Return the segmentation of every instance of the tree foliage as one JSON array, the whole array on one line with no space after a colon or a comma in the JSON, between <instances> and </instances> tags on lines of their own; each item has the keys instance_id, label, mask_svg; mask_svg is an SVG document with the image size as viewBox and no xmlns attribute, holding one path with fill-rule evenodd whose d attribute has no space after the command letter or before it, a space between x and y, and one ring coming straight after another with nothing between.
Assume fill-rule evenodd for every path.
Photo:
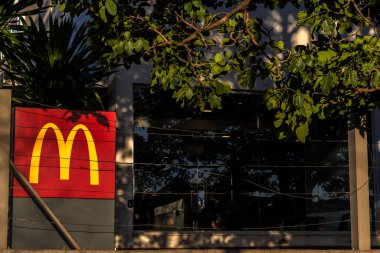
<instances>
[{"instance_id":1,"label":"tree foliage","mask_svg":"<svg viewBox=\"0 0 380 253\"><path fill-rule=\"evenodd\" d=\"M335 114L347 114L364 112L375 107L378 100L377 93L380 89L380 44L378 31L380 0L295 0L291 1L267 0L190 0L186 1L144 0L90 0L75 1L61 0L59 5L62 11L78 14L84 12L91 16L90 33L94 48L103 55L103 63L109 66L115 65L122 59L127 68L143 59L152 65L151 80L152 89L159 88L172 90L174 98L183 105L187 104L204 110L209 107L213 109L220 108L222 96L231 92L230 86L219 78L231 73L236 74L238 81L243 87L252 88L262 79L270 77L273 82L273 87L265 91L266 107L274 113L274 124L279 130L279 138L285 138L293 133L304 143L308 135L310 123L316 119L323 119ZM311 41L308 45L301 45L286 47L287 42L272 39L272 27L266 27L262 19L257 17L257 13L263 8L275 9L283 7L287 4L291 4L298 8L297 25L306 27L310 31Z\"/></svg>"}]
</instances>

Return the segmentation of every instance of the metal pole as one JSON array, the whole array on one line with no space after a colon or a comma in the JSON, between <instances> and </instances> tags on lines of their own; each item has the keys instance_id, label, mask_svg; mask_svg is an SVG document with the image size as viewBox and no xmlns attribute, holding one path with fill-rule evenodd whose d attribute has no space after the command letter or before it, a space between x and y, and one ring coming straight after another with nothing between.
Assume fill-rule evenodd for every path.
<instances>
[{"instance_id":1,"label":"metal pole","mask_svg":"<svg viewBox=\"0 0 380 253\"><path fill-rule=\"evenodd\" d=\"M9 193L9 183L10 179L9 168L10 151L11 119L11 90L0 89L0 94L0 249L7 249L8 245L8 229Z\"/></svg>"},{"instance_id":2,"label":"metal pole","mask_svg":"<svg viewBox=\"0 0 380 253\"><path fill-rule=\"evenodd\" d=\"M30 184L28 181L20 171L15 165L12 160L10 160L10 164L14 173L14 174L17 178L22 186L25 187L45 213L49 218L56 226L60 233L64 238L71 248L76 250L80 250L80 248L78 244L68 231L48 206Z\"/></svg>"}]
</instances>

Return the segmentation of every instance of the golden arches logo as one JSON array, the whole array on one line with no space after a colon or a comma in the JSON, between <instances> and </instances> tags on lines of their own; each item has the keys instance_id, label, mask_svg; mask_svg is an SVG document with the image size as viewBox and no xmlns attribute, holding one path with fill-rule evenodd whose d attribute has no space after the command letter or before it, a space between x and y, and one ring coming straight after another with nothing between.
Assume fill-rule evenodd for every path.
<instances>
[{"instance_id":1,"label":"golden arches logo","mask_svg":"<svg viewBox=\"0 0 380 253\"><path fill-rule=\"evenodd\" d=\"M44 139L46 133L48 129L52 129L55 133L58 144L59 155L60 161L60 180L69 180L70 164L72 150L73 144L76 134L79 130L83 131L85 135L87 143L89 155L90 171L90 185L99 185L99 174L97 152L92 135L87 127L83 124L79 124L72 128L68 136L66 142L63 136L61 131L57 125L53 123L48 123L43 126L39 132L33 148L32 156L30 166L29 182L37 184L39 180L39 172L41 152Z\"/></svg>"}]
</instances>

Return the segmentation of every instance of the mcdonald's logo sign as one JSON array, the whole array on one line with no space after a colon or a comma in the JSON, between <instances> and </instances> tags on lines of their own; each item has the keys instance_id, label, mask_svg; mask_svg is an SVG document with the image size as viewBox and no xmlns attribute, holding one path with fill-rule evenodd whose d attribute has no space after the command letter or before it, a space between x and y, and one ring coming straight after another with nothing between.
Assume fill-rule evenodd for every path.
<instances>
[{"instance_id":1,"label":"mcdonald's logo sign","mask_svg":"<svg viewBox=\"0 0 380 253\"><path fill-rule=\"evenodd\" d=\"M88 146L90 170L90 185L99 185L99 177L98 164L97 153L93 138L91 133L85 125L81 124L76 125L70 132L66 142L59 128L56 124L52 123L46 123L41 129L37 137L34 145L30 163L29 182L37 184L39 180L39 169L41 154L42 146L46 132L50 127L54 132L57 139L59 155L60 165L60 180L69 180L70 165L70 161L74 139L78 130L83 130L85 135Z\"/></svg>"},{"instance_id":2,"label":"mcdonald's logo sign","mask_svg":"<svg viewBox=\"0 0 380 253\"><path fill-rule=\"evenodd\" d=\"M14 141L14 160L16 165L34 187L41 197L60 198L90 198L113 199L115 191L115 132L116 118L114 112L90 112L72 111L57 109L50 109L24 108L16 107L15 112ZM22 188L16 180L14 180L13 197L28 197L28 195Z\"/></svg>"}]
</instances>

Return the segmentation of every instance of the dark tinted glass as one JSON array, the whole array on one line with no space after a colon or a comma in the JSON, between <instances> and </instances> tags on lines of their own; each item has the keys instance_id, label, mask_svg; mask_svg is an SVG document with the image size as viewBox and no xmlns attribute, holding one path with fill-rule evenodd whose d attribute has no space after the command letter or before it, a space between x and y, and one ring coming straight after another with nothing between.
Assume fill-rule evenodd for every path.
<instances>
[{"instance_id":1,"label":"dark tinted glass","mask_svg":"<svg viewBox=\"0 0 380 253\"><path fill-rule=\"evenodd\" d=\"M193 108L180 108L166 92L151 94L149 89L136 87L134 97L135 123L134 127L135 197L134 222L136 229L163 229L180 230L209 229L242 230L347 230L349 215L347 135L345 119L338 119L313 126L310 140L306 145L295 140L279 141L276 136L276 130L273 126L273 116L264 108L260 94L233 94L224 100L223 110L212 112L201 112Z\"/></svg>"}]
</instances>

